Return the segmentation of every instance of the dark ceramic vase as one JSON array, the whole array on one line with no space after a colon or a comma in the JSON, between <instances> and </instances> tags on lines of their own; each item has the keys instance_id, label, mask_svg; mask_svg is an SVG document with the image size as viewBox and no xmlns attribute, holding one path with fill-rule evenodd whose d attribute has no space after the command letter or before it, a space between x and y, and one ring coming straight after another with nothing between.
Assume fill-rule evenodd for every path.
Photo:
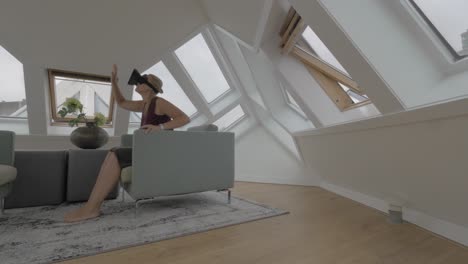
<instances>
[{"instance_id":1,"label":"dark ceramic vase","mask_svg":"<svg viewBox=\"0 0 468 264\"><path fill-rule=\"evenodd\" d=\"M82 149L96 149L104 145L108 142L108 134L105 130L101 128L96 126L95 122L87 122L85 127L79 127L72 132L70 136L71 142L76 146Z\"/></svg>"}]
</instances>

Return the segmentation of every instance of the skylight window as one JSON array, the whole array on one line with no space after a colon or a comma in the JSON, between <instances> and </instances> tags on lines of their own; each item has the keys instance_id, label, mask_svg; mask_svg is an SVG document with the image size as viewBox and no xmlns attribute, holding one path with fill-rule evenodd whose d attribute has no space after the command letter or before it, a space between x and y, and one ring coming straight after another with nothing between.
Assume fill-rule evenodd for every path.
<instances>
[{"instance_id":1,"label":"skylight window","mask_svg":"<svg viewBox=\"0 0 468 264\"><path fill-rule=\"evenodd\" d=\"M337 69L349 76L348 72L343 67L331 52L315 33L309 26L307 26L302 35L304 39L307 43L313 50L319 58L320 58Z\"/></svg>"},{"instance_id":2,"label":"skylight window","mask_svg":"<svg viewBox=\"0 0 468 264\"><path fill-rule=\"evenodd\" d=\"M212 102L230 89L230 87L206 42L201 33L197 35L175 51L177 56L190 76L209 104Z\"/></svg>"},{"instance_id":3,"label":"skylight window","mask_svg":"<svg viewBox=\"0 0 468 264\"><path fill-rule=\"evenodd\" d=\"M164 93L157 95L160 97L165 99L173 104L179 108L185 113L189 116L194 115L197 111L196 107L192 103L175 79L167 68L163 62L159 62L143 73L148 74L153 74L157 76L162 80L163 84L163 89ZM141 120L141 113L136 113L135 112L136 116L131 116L130 122L140 122L139 120L135 120L138 116ZM133 94L133 100L142 100L140 95L134 91Z\"/></svg>"},{"instance_id":4,"label":"skylight window","mask_svg":"<svg viewBox=\"0 0 468 264\"><path fill-rule=\"evenodd\" d=\"M238 105L230 111L213 123L213 124L217 126L219 131L223 131L227 130L239 122L245 117L245 113L240 105Z\"/></svg>"},{"instance_id":5,"label":"skylight window","mask_svg":"<svg viewBox=\"0 0 468 264\"><path fill-rule=\"evenodd\" d=\"M87 114L87 117L94 117L94 113L100 112L107 118L109 124L112 120L113 110L113 99L111 99L111 85L109 77L82 73L76 73L49 69L49 76L50 82L49 84L51 99L52 118L54 123L66 122L73 117L71 115L61 118L58 114L58 112L67 98L77 98L83 105L83 112Z\"/></svg>"},{"instance_id":6,"label":"skylight window","mask_svg":"<svg viewBox=\"0 0 468 264\"><path fill-rule=\"evenodd\" d=\"M420 14L425 21L451 52L455 58L459 59L468 56L468 18L467 14L468 6L468 1L464 0L410 0L410 2Z\"/></svg>"},{"instance_id":7,"label":"skylight window","mask_svg":"<svg viewBox=\"0 0 468 264\"><path fill-rule=\"evenodd\" d=\"M364 94L360 94L356 92L350 88L343 84L338 82L338 83L342 89L346 92L353 102L355 104L364 102L370 99Z\"/></svg>"},{"instance_id":8,"label":"skylight window","mask_svg":"<svg viewBox=\"0 0 468 264\"><path fill-rule=\"evenodd\" d=\"M22 63L20 62L6 50L0 46L0 117L27 118L26 104L26 100L23 67Z\"/></svg>"}]
</instances>

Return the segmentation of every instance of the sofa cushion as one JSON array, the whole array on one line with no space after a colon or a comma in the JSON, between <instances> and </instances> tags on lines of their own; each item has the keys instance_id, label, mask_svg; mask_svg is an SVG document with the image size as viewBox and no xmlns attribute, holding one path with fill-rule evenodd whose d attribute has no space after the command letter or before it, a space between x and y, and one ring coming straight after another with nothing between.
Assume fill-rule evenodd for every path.
<instances>
[{"instance_id":1,"label":"sofa cushion","mask_svg":"<svg viewBox=\"0 0 468 264\"><path fill-rule=\"evenodd\" d=\"M16 179L17 171L14 167L6 165L1 165L0 163L0 186L4 185L13 181Z\"/></svg>"},{"instance_id":2,"label":"sofa cushion","mask_svg":"<svg viewBox=\"0 0 468 264\"><path fill-rule=\"evenodd\" d=\"M59 204L65 201L67 166L67 151L15 151L15 162L14 166L17 170L17 177L14 182L11 194L5 199L5 208L15 208L35 206L52 205Z\"/></svg>"},{"instance_id":3,"label":"sofa cushion","mask_svg":"<svg viewBox=\"0 0 468 264\"><path fill-rule=\"evenodd\" d=\"M66 202L74 202L87 201L95 184L103 162L108 154L108 150L98 149L73 149L68 151L68 164L66 198ZM118 186L116 185L108 195L106 199L113 199L117 197L118 193Z\"/></svg>"},{"instance_id":4,"label":"sofa cushion","mask_svg":"<svg viewBox=\"0 0 468 264\"><path fill-rule=\"evenodd\" d=\"M196 126L188 128L187 131L210 131L214 132L218 131L218 127L216 125L212 124L208 124L206 125Z\"/></svg>"},{"instance_id":5,"label":"sofa cushion","mask_svg":"<svg viewBox=\"0 0 468 264\"><path fill-rule=\"evenodd\" d=\"M132 181L132 166L128 166L130 167L126 167L121 170L121 174L120 177L121 183L126 184L130 184Z\"/></svg>"}]
</instances>

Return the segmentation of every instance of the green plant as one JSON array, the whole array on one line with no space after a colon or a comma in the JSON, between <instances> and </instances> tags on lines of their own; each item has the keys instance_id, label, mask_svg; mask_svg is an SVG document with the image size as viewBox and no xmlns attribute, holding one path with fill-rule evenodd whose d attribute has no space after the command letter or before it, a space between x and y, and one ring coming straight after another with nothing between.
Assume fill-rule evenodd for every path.
<instances>
[{"instance_id":1,"label":"green plant","mask_svg":"<svg viewBox=\"0 0 468 264\"><path fill-rule=\"evenodd\" d=\"M94 119L90 120L86 118L86 114L83 111L83 105L78 99L74 98L67 98L62 107L58 112L58 113L63 119L66 115L71 114L76 115L76 117L68 122L71 127L78 126L79 122L91 123L95 123L97 127L105 124L107 120L103 114L98 112L94 114Z\"/></svg>"}]
</instances>

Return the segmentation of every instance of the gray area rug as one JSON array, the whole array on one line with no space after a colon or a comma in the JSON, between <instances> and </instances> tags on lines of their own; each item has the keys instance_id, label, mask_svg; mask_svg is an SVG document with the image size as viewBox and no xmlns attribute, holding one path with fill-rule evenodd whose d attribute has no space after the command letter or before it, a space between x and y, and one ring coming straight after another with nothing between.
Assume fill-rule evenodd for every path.
<instances>
[{"instance_id":1,"label":"gray area rug","mask_svg":"<svg viewBox=\"0 0 468 264\"><path fill-rule=\"evenodd\" d=\"M63 217L65 213L81 205L79 204L7 210L8 217L0 218L0 264L15 264L26 263L31 264L56 262L65 260L162 240L227 226L274 216L286 214L284 210L276 209L239 198L233 197L231 204L227 203L226 193L206 192L194 194L159 198L141 204L137 212L132 201L122 203L118 200L106 201L102 209L103 215L98 218L79 223L69 224L63 222Z\"/></svg>"}]
</instances>

